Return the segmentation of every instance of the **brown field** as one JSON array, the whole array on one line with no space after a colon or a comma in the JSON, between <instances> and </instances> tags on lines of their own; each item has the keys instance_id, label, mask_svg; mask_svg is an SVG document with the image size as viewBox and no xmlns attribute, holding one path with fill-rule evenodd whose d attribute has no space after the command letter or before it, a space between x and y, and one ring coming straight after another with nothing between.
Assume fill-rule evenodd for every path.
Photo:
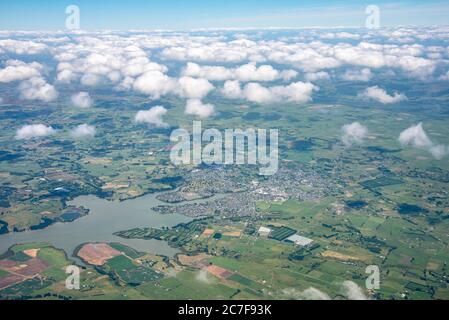
<instances>
[{"instance_id":1,"label":"brown field","mask_svg":"<svg viewBox=\"0 0 449 320\"><path fill-rule=\"evenodd\" d=\"M102 265L108 260L116 256L121 254L121 252L111 247L105 243L87 243L78 251L77 255L82 259L88 263L92 265Z\"/></svg>"},{"instance_id":2,"label":"brown field","mask_svg":"<svg viewBox=\"0 0 449 320\"><path fill-rule=\"evenodd\" d=\"M47 268L50 265L48 263L44 261L39 258L33 258L31 259L26 261L26 263L23 263L16 266L6 271L12 271L18 274L22 275L26 277L32 277L38 274Z\"/></svg>"},{"instance_id":3,"label":"brown field","mask_svg":"<svg viewBox=\"0 0 449 320\"><path fill-rule=\"evenodd\" d=\"M203 253L198 254L193 256L190 256L182 254L178 255L178 259L181 264L188 266L199 267L203 266L203 262L207 259L213 257L209 255L204 253Z\"/></svg>"},{"instance_id":4,"label":"brown field","mask_svg":"<svg viewBox=\"0 0 449 320\"><path fill-rule=\"evenodd\" d=\"M227 231L229 232L225 232L221 235L225 236L232 237L240 237L242 233L241 231Z\"/></svg>"},{"instance_id":5,"label":"brown field","mask_svg":"<svg viewBox=\"0 0 449 320\"><path fill-rule=\"evenodd\" d=\"M210 236L214 233L214 229L205 229L201 235L201 236L205 237L209 237Z\"/></svg>"},{"instance_id":6,"label":"brown field","mask_svg":"<svg viewBox=\"0 0 449 320\"><path fill-rule=\"evenodd\" d=\"M362 260L358 258L353 256L342 254L338 252L327 250L323 252L320 254L324 257L333 258L338 260L349 261L355 261Z\"/></svg>"},{"instance_id":7,"label":"brown field","mask_svg":"<svg viewBox=\"0 0 449 320\"><path fill-rule=\"evenodd\" d=\"M213 265L210 265L206 267L206 270L213 275L219 278L225 279L226 278L232 275L233 273L230 271L221 267Z\"/></svg>"},{"instance_id":8,"label":"brown field","mask_svg":"<svg viewBox=\"0 0 449 320\"><path fill-rule=\"evenodd\" d=\"M1 278L0 279L0 290L12 285L23 281L24 279L22 276L14 274L9 274Z\"/></svg>"},{"instance_id":9,"label":"brown field","mask_svg":"<svg viewBox=\"0 0 449 320\"><path fill-rule=\"evenodd\" d=\"M440 265L438 263L432 262L428 262L427 267L425 267L429 270L435 271L439 269Z\"/></svg>"},{"instance_id":10,"label":"brown field","mask_svg":"<svg viewBox=\"0 0 449 320\"><path fill-rule=\"evenodd\" d=\"M29 256L33 258L36 258L38 253L40 249L29 249L22 251Z\"/></svg>"},{"instance_id":11,"label":"brown field","mask_svg":"<svg viewBox=\"0 0 449 320\"><path fill-rule=\"evenodd\" d=\"M96 165L106 165L112 163L112 159L110 158L99 158L89 157L85 157L83 161L84 163L88 163Z\"/></svg>"},{"instance_id":12,"label":"brown field","mask_svg":"<svg viewBox=\"0 0 449 320\"><path fill-rule=\"evenodd\" d=\"M44 270L48 268L49 264L37 257L33 257L25 262L18 262L10 260L4 260L0 261L0 269L11 273L1 278L0 279L0 289L3 289L12 285L23 281L27 279L32 278L38 275Z\"/></svg>"},{"instance_id":13,"label":"brown field","mask_svg":"<svg viewBox=\"0 0 449 320\"><path fill-rule=\"evenodd\" d=\"M112 181L114 182L110 182L104 183L106 184L102 186L102 189L125 189L130 187L130 183L128 182L124 182Z\"/></svg>"},{"instance_id":14,"label":"brown field","mask_svg":"<svg viewBox=\"0 0 449 320\"><path fill-rule=\"evenodd\" d=\"M17 263L15 261L9 260L0 260L0 269L8 270L9 269L15 267Z\"/></svg>"}]
</instances>

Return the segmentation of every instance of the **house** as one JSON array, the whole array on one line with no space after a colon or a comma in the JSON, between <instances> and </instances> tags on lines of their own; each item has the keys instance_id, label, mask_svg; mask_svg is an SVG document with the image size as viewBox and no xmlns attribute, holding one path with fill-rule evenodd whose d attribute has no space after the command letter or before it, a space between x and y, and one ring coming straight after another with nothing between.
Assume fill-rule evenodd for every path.
<instances>
[{"instance_id":1,"label":"house","mask_svg":"<svg viewBox=\"0 0 449 320\"><path fill-rule=\"evenodd\" d=\"M261 226L258 231L258 235L260 236L264 236L266 237L270 234L271 230L270 228L265 227Z\"/></svg>"},{"instance_id":2,"label":"house","mask_svg":"<svg viewBox=\"0 0 449 320\"><path fill-rule=\"evenodd\" d=\"M291 236L285 239L285 240L289 242L293 242L295 245L302 246L306 246L313 242L313 240L299 235L297 234L295 234Z\"/></svg>"}]
</instances>

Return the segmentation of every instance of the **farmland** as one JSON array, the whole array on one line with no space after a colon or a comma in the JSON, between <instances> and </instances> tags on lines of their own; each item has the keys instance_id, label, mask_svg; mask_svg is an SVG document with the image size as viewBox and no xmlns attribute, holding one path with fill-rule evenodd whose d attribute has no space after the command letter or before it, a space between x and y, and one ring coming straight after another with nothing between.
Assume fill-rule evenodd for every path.
<instances>
[{"instance_id":1,"label":"farmland","mask_svg":"<svg viewBox=\"0 0 449 320\"><path fill-rule=\"evenodd\" d=\"M170 157L174 144L169 135L176 129L190 130L197 116L186 113L187 100L183 91L151 95L136 91L137 85L126 84L140 74L112 85L107 78L93 86L77 83L66 84L55 80L60 99L47 102L24 99L17 95L18 83L0 82L0 243L4 248L0 254L0 299L307 299L311 289L330 299L348 299L347 281L367 299L449 299L449 214L448 109L447 70L443 68L424 80L401 69L415 64L402 62L396 69L369 67L371 78L363 81L345 81L345 74L357 71L364 59L354 65L338 60L337 67L324 71L329 79L314 79L310 99L295 101L301 95L280 76L271 81L210 80L211 92L203 97L202 105L213 107L214 112L201 120L203 130L250 129L279 130L278 170L270 176L259 175L258 165L207 163L174 164ZM229 44L236 47L223 63L229 77L237 77L239 67L256 68L273 57L301 59L301 52L318 52L323 45L327 54L343 51L359 39L361 43L353 48L385 54L385 61L403 61L393 53L407 52L406 60L426 59L440 67L447 65L448 33L432 29L431 36L417 39L420 30L412 29L411 36L417 43L396 43L394 38L374 33L357 33L353 39L326 38L335 31L317 36L321 30L276 30L238 33L218 31L213 35L204 32L173 34L167 33L105 34L96 39L105 46L112 42L128 54L135 49L154 60L142 67L127 66L127 72L134 73L159 64L160 70L171 69L166 75L169 84L177 87L193 57L178 60L160 56L168 52L179 54L189 51L171 48L178 43L194 43L192 51L222 48ZM83 49L79 56L101 54L89 51L92 35L74 34L66 38L59 35L34 40L32 35L22 34L19 38L69 45L74 40ZM296 69L297 81L307 83L314 70L294 60L273 63L273 75ZM42 62L42 69L51 77L67 63L47 50L32 58ZM17 132L24 126L39 123L53 127L52 134L21 139ZM404 97L393 104L361 98L360 94L373 87L390 92L391 97ZM66 268L70 264L80 267L80 290L66 288ZM152 123L143 123L136 120L137 113L163 106L163 117ZM379 267L380 289L366 288L367 270L371 266ZM90 93L92 104L89 108L74 107L71 97L81 91ZM271 99L267 102L247 98L248 87L262 87ZM95 127L95 135L81 139L73 135L73 127L84 124ZM222 95L228 81L241 81L238 98L232 99ZM1 71L21 57L1 47ZM347 141L344 129L358 123L360 137ZM291 235L311 239L307 244L287 240ZM404 133L419 132L418 138L404 141ZM270 44L288 52L269 49ZM209 61L196 61L200 68ZM235 62L240 53L245 61Z\"/></svg>"}]
</instances>

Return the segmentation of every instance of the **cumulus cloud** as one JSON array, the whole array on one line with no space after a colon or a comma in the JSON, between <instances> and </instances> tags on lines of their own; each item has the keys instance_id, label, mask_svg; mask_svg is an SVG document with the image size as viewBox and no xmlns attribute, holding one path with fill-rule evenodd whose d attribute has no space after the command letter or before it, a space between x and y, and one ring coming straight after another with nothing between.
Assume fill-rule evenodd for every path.
<instances>
[{"instance_id":1,"label":"cumulus cloud","mask_svg":"<svg viewBox=\"0 0 449 320\"><path fill-rule=\"evenodd\" d=\"M150 95L153 99L157 99L164 95L171 94L177 95L184 98L191 99L203 99L208 93L214 89L214 87L207 79L184 76L178 79L170 77L160 71L148 71L137 78L135 81L130 78L124 80L121 84L122 88L128 88L132 86L134 90L141 93Z\"/></svg>"},{"instance_id":2,"label":"cumulus cloud","mask_svg":"<svg viewBox=\"0 0 449 320\"><path fill-rule=\"evenodd\" d=\"M197 116L200 118L207 118L212 115L214 114L214 106L211 104L205 104L199 99L189 99L186 104L185 111L186 114L191 115Z\"/></svg>"},{"instance_id":3,"label":"cumulus cloud","mask_svg":"<svg viewBox=\"0 0 449 320\"><path fill-rule=\"evenodd\" d=\"M329 300L331 299L328 294L317 289L313 287L309 287L311 288L306 289L303 291L298 290L294 288L287 288L282 290L282 295L286 297L286 298L300 300Z\"/></svg>"},{"instance_id":4,"label":"cumulus cloud","mask_svg":"<svg viewBox=\"0 0 449 320\"><path fill-rule=\"evenodd\" d=\"M318 71L320 72L309 72L305 74L305 80L310 82L320 80L329 80L330 78L330 76L328 72L322 71Z\"/></svg>"},{"instance_id":5,"label":"cumulus cloud","mask_svg":"<svg viewBox=\"0 0 449 320\"><path fill-rule=\"evenodd\" d=\"M273 81L279 79L287 81L297 76L298 73L294 70L287 70L279 71L268 65L262 65L257 67L255 62L245 64L235 68L227 68L220 66L201 66L195 63L189 62L183 70L184 75L188 76L205 78L212 81L237 80L242 82L257 81Z\"/></svg>"},{"instance_id":6,"label":"cumulus cloud","mask_svg":"<svg viewBox=\"0 0 449 320\"><path fill-rule=\"evenodd\" d=\"M319 90L319 88L311 83L307 82L308 83L302 82L296 82L290 84L286 86L276 86L271 88L271 91L276 95L287 99L287 101L302 103L310 102L312 99L312 93Z\"/></svg>"},{"instance_id":7,"label":"cumulus cloud","mask_svg":"<svg viewBox=\"0 0 449 320\"><path fill-rule=\"evenodd\" d=\"M223 88L221 89L221 93L226 97L232 99L238 99L243 98L242 88L241 90L240 82L236 80L230 80L225 82Z\"/></svg>"},{"instance_id":8,"label":"cumulus cloud","mask_svg":"<svg viewBox=\"0 0 449 320\"><path fill-rule=\"evenodd\" d=\"M421 149L426 150L432 154L436 159L440 160L445 156L449 154L449 146L441 145L437 145L432 142L423 128L422 123L418 123L418 124L410 127L401 132L399 136L399 142L404 146L409 145Z\"/></svg>"},{"instance_id":9,"label":"cumulus cloud","mask_svg":"<svg viewBox=\"0 0 449 320\"><path fill-rule=\"evenodd\" d=\"M56 89L51 85L46 82L43 78L35 77L21 82L18 88L20 92L22 98L28 100L40 100L45 102L49 102L53 101L58 97L58 93Z\"/></svg>"},{"instance_id":10,"label":"cumulus cloud","mask_svg":"<svg viewBox=\"0 0 449 320\"><path fill-rule=\"evenodd\" d=\"M304 103L312 100L312 92L319 90L319 88L311 83L307 82L297 82L284 86L265 87L257 83L247 83L242 90L240 83L236 80L231 80L225 82L221 91L224 96L231 99L246 99L246 100L258 103L267 103L280 101L284 100L292 102Z\"/></svg>"},{"instance_id":11,"label":"cumulus cloud","mask_svg":"<svg viewBox=\"0 0 449 320\"><path fill-rule=\"evenodd\" d=\"M205 97L210 91L214 89L214 87L208 80L200 78L185 77L181 77L178 81L180 92L180 96L190 99L201 99Z\"/></svg>"},{"instance_id":12,"label":"cumulus cloud","mask_svg":"<svg viewBox=\"0 0 449 320\"><path fill-rule=\"evenodd\" d=\"M6 83L10 82L23 80L28 79L34 77L39 77L41 73L43 66L36 62L28 63L18 60L8 60L5 64L5 68L0 70L0 83Z\"/></svg>"},{"instance_id":13,"label":"cumulus cloud","mask_svg":"<svg viewBox=\"0 0 449 320\"><path fill-rule=\"evenodd\" d=\"M361 144L366 137L368 133L368 129L364 126L362 125L358 122L352 122L354 123L344 125L341 130L342 132L341 140L345 146L350 146L353 144Z\"/></svg>"},{"instance_id":14,"label":"cumulus cloud","mask_svg":"<svg viewBox=\"0 0 449 320\"><path fill-rule=\"evenodd\" d=\"M172 78L159 71L148 71L136 79L133 84L133 88L137 91L141 93L147 94L156 99L163 95L167 94L173 91L176 87L176 81Z\"/></svg>"},{"instance_id":15,"label":"cumulus cloud","mask_svg":"<svg viewBox=\"0 0 449 320\"><path fill-rule=\"evenodd\" d=\"M203 283L208 284L212 283L212 279L209 275L206 269L202 269L198 271L196 275L196 280Z\"/></svg>"},{"instance_id":16,"label":"cumulus cloud","mask_svg":"<svg viewBox=\"0 0 449 320\"><path fill-rule=\"evenodd\" d=\"M342 283L343 293L349 300L366 300L368 299L364 292L363 291L355 282L351 281L345 281Z\"/></svg>"},{"instance_id":17,"label":"cumulus cloud","mask_svg":"<svg viewBox=\"0 0 449 320\"><path fill-rule=\"evenodd\" d=\"M166 127L169 125L163 121L163 116L167 113L167 109L161 106L155 106L147 110L139 110L135 116L135 122L138 123L147 123L155 126L156 127Z\"/></svg>"},{"instance_id":18,"label":"cumulus cloud","mask_svg":"<svg viewBox=\"0 0 449 320\"><path fill-rule=\"evenodd\" d=\"M410 74L411 77L417 77L424 80L431 76L434 72L436 68L436 62L431 60L419 57L411 56L403 56L399 58L397 65L401 68L401 69Z\"/></svg>"},{"instance_id":19,"label":"cumulus cloud","mask_svg":"<svg viewBox=\"0 0 449 320\"><path fill-rule=\"evenodd\" d=\"M377 101L383 104L391 104L406 100L407 98L405 95L397 92L396 91L393 95L389 95L384 89L380 88L377 86L373 86L366 89L361 93L359 95L360 97Z\"/></svg>"},{"instance_id":20,"label":"cumulus cloud","mask_svg":"<svg viewBox=\"0 0 449 320\"><path fill-rule=\"evenodd\" d=\"M399 140L402 145L411 145L418 148L427 148L433 145L432 141L429 138L424 130L422 126L422 123L419 123L418 125L412 126L405 130L400 133Z\"/></svg>"},{"instance_id":21,"label":"cumulus cloud","mask_svg":"<svg viewBox=\"0 0 449 320\"><path fill-rule=\"evenodd\" d=\"M304 299L311 300L330 300L330 299L329 295L313 287L310 287L302 292Z\"/></svg>"},{"instance_id":22,"label":"cumulus cloud","mask_svg":"<svg viewBox=\"0 0 449 320\"><path fill-rule=\"evenodd\" d=\"M95 136L96 132L96 130L94 126L89 125L85 124L81 124L71 130L71 135L75 138L84 138L91 137Z\"/></svg>"},{"instance_id":23,"label":"cumulus cloud","mask_svg":"<svg viewBox=\"0 0 449 320\"><path fill-rule=\"evenodd\" d=\"M342 79L348 81L359 81L366 82L370 80L372 76L371 70L368 68L364 68L360 70L348 70L342 75Z\"/></svg>"},{"instance_id":24,"label":"cumulus cloud","mask_svg":"<svg viewBox=\"0 0 449 320\"><path fill-rule=\"evenodd\" d=\"M48 49L47 45L31 41L23 41L11 39L0 40L0 52L4 51L8 53L13 53L17 55L34 55L42 53Z\"/></svg>"},{"instance_id":25,"label":"cumulus cloud","mask_svg":"<svg viewBox=\"0 0 449 320\"><path fill-rule=\"evenodd\" d=\"M271 90L257 83L248 83L244 88L242 92L244 98L250 101L258 103L268 103L273 102L277 98Z\"/></svg>"},{"instance_id":26,"label":"cumulus cloud","mask_svg":"<svg viewBox=\"0 0 449 320\"><path fill-rule=\"evenodd\" d=\"M69 83L77 81L86 86L95 86L103 84L111 84L122 90L124 89L129 90L136 79L147 72L156 71L163 73L167 71L167 67L149 60L146 52L138 45L140 41L129 36L119 37L103 36L105 37L95 37L87 36L85 37L77 37L75 41L69 42L53 48L55 55L55 59L59 61L57 68L57 81L64 83ZM151 74L141 80L149 79Z\"/></svg>"},{"instance_id":27,"label":"cumulus cloud","mask_svg":"<svg viewBox=\"0 0 449 320\"><path fill-rule=\"evenodd\" d=\"M320 36L320 38L327 39L350 39L355 40L360 39L360 35L358 34L346 32L338 32L336 33L326 33Z\"/></svg>"},{"instance_id":28,"label":"cumulus cloud","mask_svg":"<svg viewBox=\"0 0 449 320\"><path fill-rule=\"evenodd\" d=\"M88 108L92 106L93 102L88 92L80 92L71 96L71 100L72 104L76 107L83 108Z\"/></svg>"},{"instance_id":29,"label":"cumulus cloud","mask_svg":"<svg viewBox=\"0 0 449 320\"><path fill-rule=\"evenodd\" d=\"M440 69L446 64L449 54L445 45L436 45L437 40L445 39L445 32L432 28L424 29L402 28L394 30L329 32L318 30L309 30L296 34L265 37L263 31L243 36L218 31L199 35L191 33L157 33L135 32L131 33L103 32L79 33L72 37L51 33L20 33L2 32L2 38L18 35L28 38L36 36L36 41L0 39L0 55L10 56L50 53L58 63L56 69L56 84L79 83L84 86L107 86L117 90L132 90L155 99L165 95L172 94L188 99L202 99L213 90L213 85L204 81L237 81L243 85L239 94L229 94L240 98L263 103L277 101L303 101L308 99L301 98L284 85L278 87L246 85L253 82L290 81L298 76L297 70L304 73L304 81L309 82L329 79L330 75L353 81L368 81L375 71L378 75L391 73L416 79L431 79L436 70L443 80L448 78ZM35 63L14 62L10 60L0 67L0 82L24 81L34 78L43 78L48 67ZM384 103L395 103L406 97L399 93L391 95L372 90L367 93L376 96L369 98ZM176 61L188 62L180 74L168 73L168 66L176 65ZM44 97L39 91L27 96ZM185 77L199 79L200 83L185 79ZM166 66L156 61L168 61ZM432 39L432 46L426 43ZM258 91L262 96L253 95ZM339 74L339 70L349 70Z\"/></svg>"},{"instance_id":30,"label":"cumulus cloud","mask_svg":"<svg viewBox=\"0 0 449 320\"><path fill-rule=\"evenodd\" d=\"M301 291L295 288L286 288L281 291L281 295L289 299L306 300L331 300L330 296L326 293L320 290L313 287L311 287L303 291ZM341 289L342 293L347 299L352 300L367 300L369 299L364 292L362 288L352 281L345 281L338 284Z\"/></svg>"},{"instance_id":31,"label":"cumulus cloud","mask_svg":"<svg viewBox=\"0 0 449 320\"><path fill-rule=\"evenodd\" d=\"M213 81L219 81L228 80L234 78L233 71L222 66L201 66L198 64L192 62L188 62L186 66L183 70L182 73L184 76L199 77L207 79Z\"/></svg>"},{"instance_id":32,"label":"cumulus cloud","mask_svg":"<svg viewBox=\"0 0 449 320\"><path fill-rule=\"evenodd\" d=\"M0 52L33 53L48 50L59 63L57 67L57 78L59 82L67 83L78 81L87 86L106 84L121 90L133 90L136 79L151 71L157 71L165 75L168 70L167 66L151 61L149 57L156 57L161 61L189 61L180 76L186 76L216 81L237 80L241 82L255 82L280 80L289 81L298 75L295 69L307 72L305 80L327 79L326 75L318 73L342 67L353 67L400 71L401 75L409 76L417 79L426 79L432 76L436 69L447 57L446 48L442 45L427 45L417 43L422 40L444 38L444 33L440 33L430 30L384 30L366 33L358 32L330 32L313 30L305 31L300 35L284 35L277 38L273 36L267 37L256 34L242 38L217 32L200 35L185 33L137 33L128 34L109 32L80 34L73 38L61 37L56 38L49 35L42 35L38 42L11 40L0 40ZM142 83L143 78L135 87L136 90L148 91ZM278 65L293 67L288 70L276 70ZM172 92L164 83L161 90ZM404 43L405 39L411 39L413 44ZM357 76L348 72L347 77ZM208 62L203 66L197 64ZM368 77L362 74L357 77ZM217 66L221 63L227 66Z\"/></svg>"},{"instance_id":33,"label":"cumulus cloud","mask_svg":"<svg viewBox=\"0 0 449 320\"><path fill-rule=\"evenodd\" d=\"M16 131L16 134L15 139L20 140L27 140L29 139L43 137L51 135L55 133L56 132L51 126L47 126L43 124L35 124L31 125L26 125L20 128Z\"/></svg>"}]
</instances>

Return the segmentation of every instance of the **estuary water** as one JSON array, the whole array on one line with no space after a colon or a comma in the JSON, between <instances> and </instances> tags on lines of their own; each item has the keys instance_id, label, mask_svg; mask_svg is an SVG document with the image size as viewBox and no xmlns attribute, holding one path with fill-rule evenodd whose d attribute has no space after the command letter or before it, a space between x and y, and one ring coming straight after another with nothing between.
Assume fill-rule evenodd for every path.
<instances>
[{"instance_id":1,"label":"estuary water","mask_svg":"<svg viewBox=\"0 0 449 320\"><path fill-rule=\"evenodd\" d=\"M140 197L123 201L110 201L91 195L78 197L68 203L69 205L82 206L90 210L88 214L72 222L63 223L59 222L51 225L43 229L5 234L0 235L0 254L5 252L8 248L15 244L21 244L33 242L45 242L64 250L73 260L79 260L72 256L75 249L81 244L87 242L119 242L140 251L170 256L174 255L179 251L168 246L166 242L157 240L125 239L113 235L114 232L139 227L171 227L177 224L191 221L191 218L178 214L160 214L155 212L150 208L164 203L156 199L158 192Z\"/></svg>"}]
</instances>

